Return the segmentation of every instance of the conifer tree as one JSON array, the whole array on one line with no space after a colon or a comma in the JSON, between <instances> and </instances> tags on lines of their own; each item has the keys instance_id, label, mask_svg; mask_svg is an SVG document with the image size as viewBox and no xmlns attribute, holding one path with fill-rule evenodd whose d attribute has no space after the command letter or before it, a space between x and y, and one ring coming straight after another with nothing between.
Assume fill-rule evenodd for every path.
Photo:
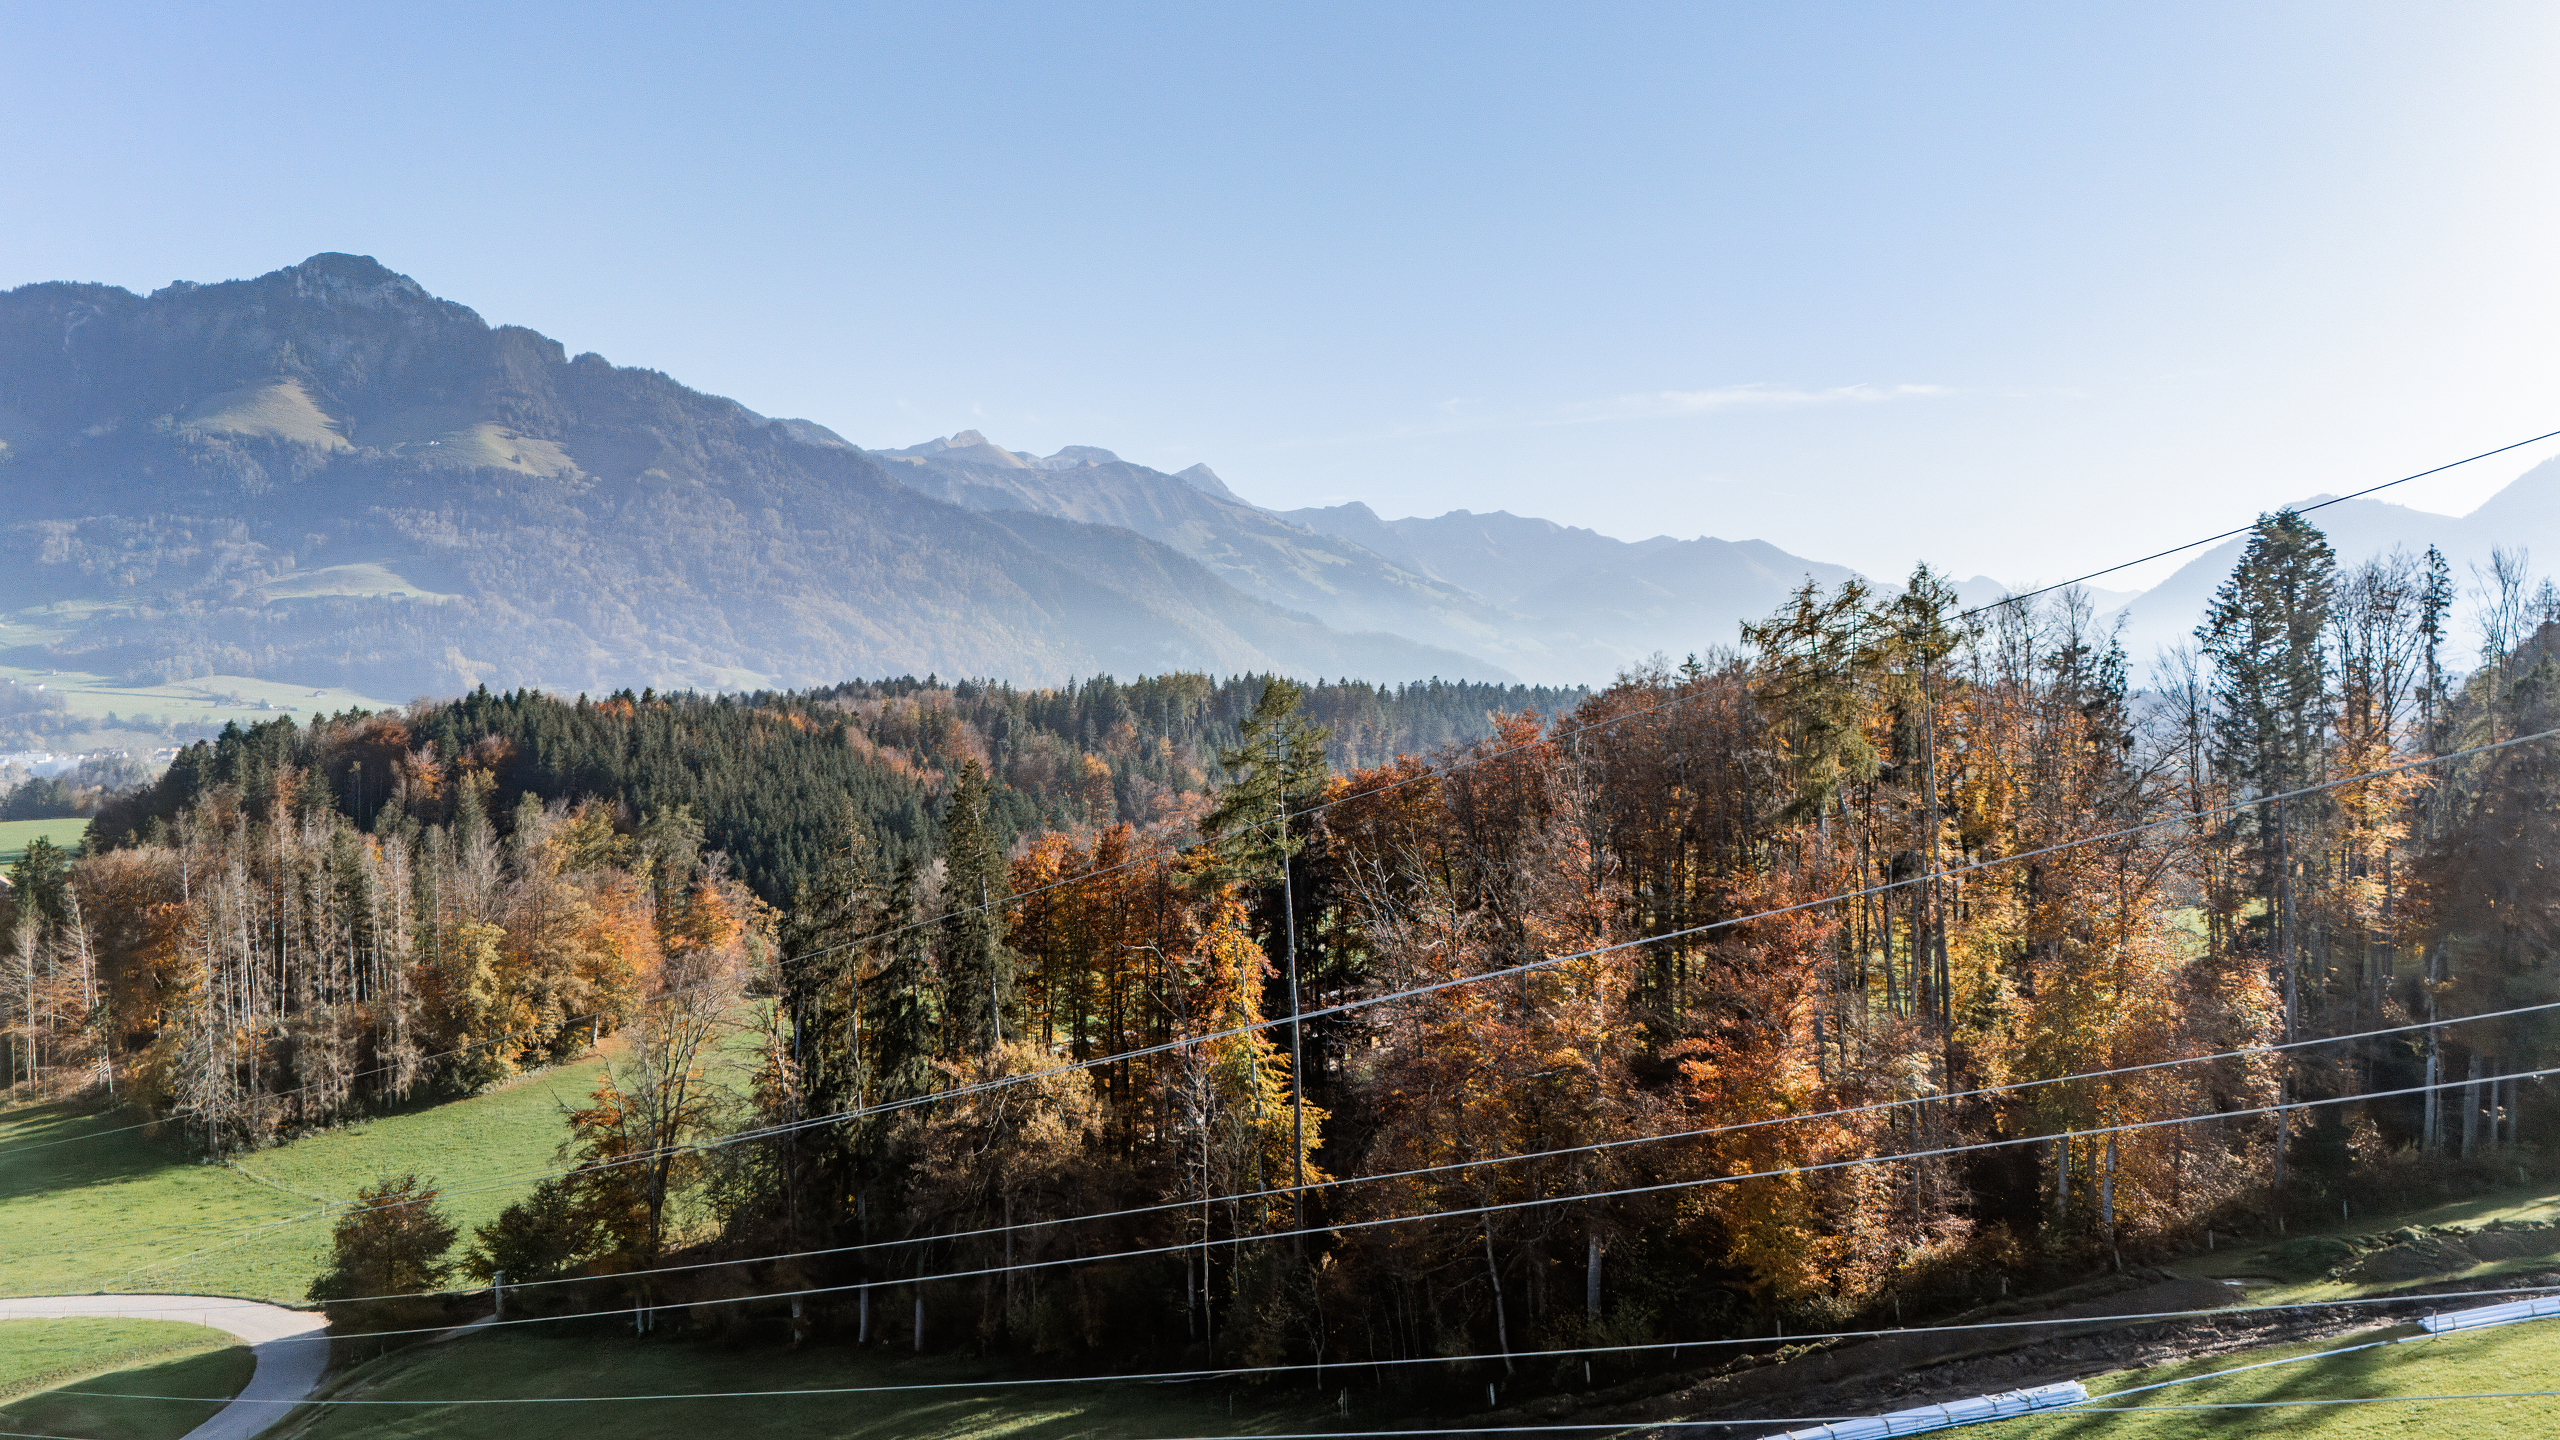
<instances>
[{"instance_id":1,"label":"conifer tree","mask_svg":"<svg viewBox=\"0 0 2560 1440\"><path fill-rule=\"evenodd\" d=\"M989 814L990 785L982 768L973 760L963 766L945 814L945 896L947 909L942 931L943 1018L945 1049L954 1058L972 1060L992 1054L1014 1030L1016 958L1005 942L1008 866Z\"/></svg>"},{"instance_id":2,"label":"conifer tree","mask_svg":"<svg viewBox=\"0 0 2560 1440\"><path fill-rule=\"evenodd\" d=\"M2249 795L2264 796L2301 788L2312 781L2327 718L2328 674L2326 635L2335 567L2334 552L2321 531L2289 510L2260 519L2239 564L2218 590L2197 635L2214 671L2216 765ZM2238 824L2259 878L2259 892L2273 907L2280 903L2283 807L2269 806L2247 812Z\"/></svg>"},{"instance_id":3,"label":"conifer tree","mask_svg":"<svg viewBox=\"0 0 2560 1440\"><path fill-rule=\"evenodd\" d=\"M2243 796L2267 798L2312 784L2328 719L2329 677L2326 642L2335 568L2334 550L2316 527L2290 510L2260 518L2239 564L2218 590L2197 635L2214 667L2216 763ZM2250 865L2264 909L2263 935L2282 998L2284 1036L2294 1040L2301 1015L2294 834L2314 804L2307 799L2251 807L2238 815L2230 827ZM2273 1178L2279 1190L2284 1184L2291 1115L2279 1112Z\"/></svg>"},{"instance_id":4,"label":"conifer tree","mask_svg":"<svg viewBox=\"0 0 2560 1440\"><path fill-rule=\"evenodd\" d=\"M1293 682L1275 676L1268 681L1254 711L1241 727L1241 743L1218 757L1233 777L1202 826L1230 875L1246 883L1264 887L1276 871L1281 897L1283 962L1280 968L1290 1022L1290 1084L1293 1132L1293 1185L1303 1190L1305 1146L1304 1050L1293 870L1305 844L1305 821L1292 824L1291 811L1307 808L1320 795L1328 771L1325 748L1327 732L1303 715L1304 690Z\"/></svg>"}]
</instances>

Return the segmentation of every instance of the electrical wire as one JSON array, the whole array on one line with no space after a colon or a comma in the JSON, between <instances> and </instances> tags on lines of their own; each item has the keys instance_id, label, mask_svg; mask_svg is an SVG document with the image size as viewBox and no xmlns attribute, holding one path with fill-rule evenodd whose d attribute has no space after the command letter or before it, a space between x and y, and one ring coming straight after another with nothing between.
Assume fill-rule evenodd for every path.
<instances>
[{"instance_id":1,"label":"electrical wire","mask_svg":"<svg viewBox=\"0 0 2560 1440\"><path fill-rule=\"evenodd\" d=\"M1651 705L1542 736L1538 740L1457 757L1445 764L1283 814L1282 820L1307 817L1352 801L1369 798L1425 778L1439 779L1457 771L1542 745L1549 745L1670 709L1694 697L1682 693ZM960 916L1012 905L1056 890L1082 884L1164 858L1190 853L1201 847L1169 845L1102 869L1088 872L994 900L773 962L774 970L852 948L873 944ZM2067 580L1959 611L1951 619L1959 622L2154 560L2251 532L2255 524L2219 533ZM2368 495L2559 436L2559 429L2343 495L2293 508L2292 513L2301 514ZM164 1120L153 1120L113 1130L29 1145L0 1148L1 1155L147 1128ZM494 1045L520 1042L521 1037L500 1036L419 1058L420 1065ZM560 1026L565 1029L613 1017L607 1011L562 1019ZM279 1099L309 1091L314 1085L273 1093ZM679 989L665 995L691 993L708 986ZM162 1119L195 1112L198 1107L188 1107ZM355 1079L385 1072L378 1066L372 1072L360 1072Z\"/></svg>"},{"instance_id":2,"label":"electrical wire","mask_svg":"<svg viewBox=\"0 0 2560 1440\"><path fill-rule=\"evenodd\" d=\"M583 1167L522 1173L450 1192L461 1195L532 1179L555 1178L651 1161L668 1152L705 1151L950 1099L961 1098L1132 1059L1188 1049L1295 1023L1347 1013L1495 979L1506 978L1647 945L1658 944L1944 879L1955 878L2077 848L2213 818L2560 736L2560 727L2418 759L2208 809L2194 811L1947 869L1644 937L1443 980L1245 1025L864 1107L752 1128L693 1144L655 1148ZM349 1207L323 1213L343 1217L414 1202L389 1202L372 1207ZM275 1222L279 1225L302 1223L316 1215Z\"/></svg>"},{"instance_id":3,"label":"electrical wire","mask_svg":"<svg viewBox=\"0 0 2560 1440\"><path fill-rule=\"evenodd\" d=\"M1315 1236L1339 1237L1352 1232L1706 1188L1881 1165L1896 1165L2042 1144L2140 1132L2176 1126L2231 1121L2416 1094L2439 1087L2420 1086L2169 1117L1877 1155L1867 1155L1759 1170L1459 1207L1097 1253L1021 1261L940 1272L682 1301L678 1307L733 1306L883 1288L914 1286L1056 1268L1199 1252ZM636 1304L617 1308L482 1322L489 1328L650 1313L670 1307L664 1304ZM444 1332L454 1327L442 1325L350 1333L346 1338L376 1338ZM2536 1079L2560 1073L2558 1066L2509 1073L2508 1079ZM393 1299L454 1292L422 1292L409 1296L367 1297ZM651 1272L633 1272L632 1278L644 1278ZM937 1237L916 1237L927 1244Z\"/></svg>"},{"instance_id":4,"label":"electrical wire","mask_svg":"<svg viewBox=\"0 0 2560 1440\"><path fill-rule=\"evenodd\" d=\"M2179 545L2048 586L2013 595L1966 613L1970 615L2077 585L2146 563L2249 533L2256 528L2255 523ZM2285 508L2291 513L2300 515L2349 501L2560 436L2558 429L2429 469L2324 500Z\"/></svg>"},{"instance_id":5,"label":"electrical wire","mask_svg":"<svg viewBox=\"0 0 2560 1440\"><path fill-rule=\"evenodd\" d=\"M2355 1042L2560 1009L2560 1000L2501 1010L2043 1078L1943 1093L1527 1152L1330 1179L1305 1188L1327 1190L1661 1143L1705 1138L1777 1126L1840 1119L1936 1103L1962 1101L2055 1085L2091 1082L2183 1066L2255 1058L2292 1050ZM1256 1191L1174 1200L1127 1208L940 1233L927 1239L942 1243L1200 1208L1212 1204L1237 1204L1288 1196L1299 1187L1281 1186ZM509 1290L601 1282L912 1247L926 1240L904 1238L659 1267L610 1275L561 1277L510 1283ZM375 1299L402 1299L476 1293L484 1287L468 1286L367 1297ZM271 1221L268 1228L282 1228L318 1217L306 1215ZM166 1264L139 1267L139 1273L176 1268L195 1256ZM17 1256L21 1259L43 1258L75 1250ZM253 1238L260 1230L235 1238Z\"/></svg>"},{"instance_id":6,"label":"electrical wire","mask_svg":"<svg viewBox=\"0 0 2560 1440\"><path fill-rule=\"evenodd\" d=\"M1493 980L1504 979L1640 947L1666 943L1938 881L1957 878L2087 846L2202 821L2560 736L2558 727L2223 805L2194 811L1901 879L1655 934L1362 997L1284 1016L900 1099L750 1129L682 1149L710 1149L984 1093L1131 1060L1186 1050L1283 1026L1352 1013ZM653 1150L628 1159L635 1161L657 1155Z\"/></svg>"},{"instance_id":7,"label":"electrical wire","mask_svg":"<svg viewBox=\"0 0 2560 1440\"><path fill-rule=\"evenodd\" d=\"M2302 1302L2273 1306L2231 1306L2084 1316L2044 1316L1995 1321L1811 1332L1800 1335L1741 1337L1495 1352L1094 1375L1007 1377L976 1380L728 1392L694 1392L625 1396L568 1396L455 1400L317 1400L293 1403L351 1406L606 1402L629 1400L773 1398L806 1395L858 1395L1106 1384L1179 1384L1208 1380L1268 1377L1293 1373L1548 1360L1670 1350L1762 1347L1797 1348L1828 1341L1878 1339L2058 1327L2149 1324L2188 1319L2235 1318L2357 1306L2420 1305L2441 1295L2405 1295ZM2465 1298L2498 1295L2538 1295L2560 1292L2560 1285L2464 1292ZM429 1331L367 1332L368 1338ZM87 1392L99 1398L134 1398L103 1392ZM2319 1356L2303 1356L2267 1363L2280 1364ZM2107 1398L2142 1392L2112 1391Z\"/></svg>"}]
</instances>

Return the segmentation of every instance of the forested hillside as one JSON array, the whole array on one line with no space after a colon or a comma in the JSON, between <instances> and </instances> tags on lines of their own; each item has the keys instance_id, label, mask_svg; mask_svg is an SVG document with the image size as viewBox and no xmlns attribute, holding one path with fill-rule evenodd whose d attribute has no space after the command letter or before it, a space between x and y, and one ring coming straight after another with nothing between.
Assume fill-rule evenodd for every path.
<instances>
[{"instance_id":1,"label":"forested hillside","mask_svg":"<svg viewBox=\"0 0 2560 1440\"><path fill-rule=\"evenodd\" d=\"M87 857L36 850L17 868L9 1056L21 1085L119 1082L221 1149L435 1088L465 1089L623 1026L632 1057L569 1122L565 1170L473 1244L473 1267L592 1280L529 1295L544 1310L807 1290L818 1329L852 1342L1256 1364L1474 1354L1921 1317L2295 1218L2449 1193L2540 1164L2552 1011L2460 1024L2463 1016L2560 1002L2543 957L2560 932L2547 823L2560 782L2560 621L2521 571L2478 614L2487 645L2455 655L2452 585L2439 556L2340 566L2316 526L2269 516L2199 624L2193 672L2146 696L2080 595L1968 613L1925 568L1896 590L1806 585L1728 660L1634 673L1597 695L1165 678L1037 691L905 681L736 698L499 696L227 735L98 818ZM700 1047L752 1021L765 1061L750 1090L705 1092Z\"/></svg>"},{"instance_id":2,"label":"forested hillside","mask_svg":"<svg viewBox=\"0 0 2560 1440\"><path fill-rule=\"evenodd\" d=\"M483 809L502 829L525 796L554 805L608 804L626 831L652 817L675 817L770 904L787 904L850 825L892 862L929 854L956 775L974 761L990 775L990 822L1004 842L1029 831L1130 824L1149 832L1182 832L1225 776L1217 755L1233 743L1267 679L1173 674L1123 683L1105 676L1049 690L913 679L851 683L808 692L713 696L620 692L601 701L489 690L396 714L342 714L302 726L280 718L185 748L158 781L94 802L93 851L156 839L219 791L256 808L289 787L292 809L341 816L358 831L378 830L390 815L425 824L449 824L466 780L486 787ZM1474 740L1505 713L1561 714L1582 692L1450 682L1390 687L1340 680L1307 688L1307 707L1329 723L1328 755L1345 767Z\"/></svg>"}]
</instances>

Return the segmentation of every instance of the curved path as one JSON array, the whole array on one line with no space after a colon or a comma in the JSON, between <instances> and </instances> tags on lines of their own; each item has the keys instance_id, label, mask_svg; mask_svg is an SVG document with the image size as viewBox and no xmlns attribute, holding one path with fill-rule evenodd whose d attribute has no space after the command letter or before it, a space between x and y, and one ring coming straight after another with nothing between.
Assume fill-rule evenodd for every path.
<instances>
[{"instance_id":1,"label":"curved path","mask_svg":"<svg viewBox=\"0 0 2560 1440\"><path fill-rule=\"evenodd\" d=\"M248 1440L275 1422L315 1387L329 1359L324 1315L227 1297L167 1295L89 1295L0 1298L0 1319L57 1318L100 1316L181 1321L224 1331L250 1343L256 1366L251 1381L226 1407L186 1435L183 1440Z\"/></svg>"}]
</instances>

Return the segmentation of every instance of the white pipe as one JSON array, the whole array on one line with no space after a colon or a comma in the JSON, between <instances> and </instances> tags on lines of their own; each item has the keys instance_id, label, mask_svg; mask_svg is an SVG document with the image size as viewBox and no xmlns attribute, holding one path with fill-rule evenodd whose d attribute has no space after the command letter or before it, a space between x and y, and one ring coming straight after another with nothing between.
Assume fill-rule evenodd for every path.
<instances>
[{"instance_id":1,"label":"white pipe","mask_svg":"<svg viewBox=\"0 0 2560 1440\"><path fill-rule=\"evenodd\" d=\"M2084 1386L2075 1381L1983 1396L1849 1420L1836 1421L1770 1436L1764 1440L1880 1440L2018 1416L2086 1402L2089 1397Z\"/></svg>"}]
</instances>

